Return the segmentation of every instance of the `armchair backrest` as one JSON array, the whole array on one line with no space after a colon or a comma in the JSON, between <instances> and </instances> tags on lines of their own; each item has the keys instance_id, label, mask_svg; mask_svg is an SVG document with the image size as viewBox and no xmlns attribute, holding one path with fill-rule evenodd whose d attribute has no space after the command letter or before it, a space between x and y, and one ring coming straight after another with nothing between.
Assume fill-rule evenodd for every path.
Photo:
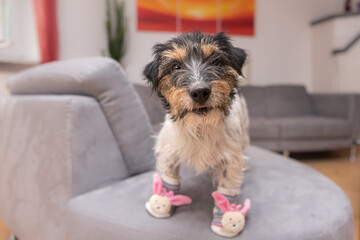
<instances>
[{"instance_id":1,"label":"armchair backrest","mask_svg":"<svg viewBox=\"0 0 360 240\"><path fill-rule=\"evenodd\" d=\"M153 151L154 141L152 137L153 133L149 118L134 88L127 78L121 66L116 62L108 58L98 57L93 58L85 58L55 62L42 65L20 72L8 81L7 86L12 94L63 94L84 95L93 97L98 101L109 124L112 130L126 165L130 174L136 174L153 168L155 159Z\"/></svg>"}]
</instances>

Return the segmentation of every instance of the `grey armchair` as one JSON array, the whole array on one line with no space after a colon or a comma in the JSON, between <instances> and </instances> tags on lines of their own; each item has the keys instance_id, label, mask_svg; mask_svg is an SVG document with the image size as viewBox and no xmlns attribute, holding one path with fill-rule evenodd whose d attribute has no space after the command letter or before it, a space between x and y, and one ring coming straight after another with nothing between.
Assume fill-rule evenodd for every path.
<instances>
[{"instance_id":1,"label":"grey armchair","mask_svg":"<svg viewBox=\"0 0 360 240\"><path fill-rule=\"evenodd\" d=\"M213 201L210 194L214 188L211 183L209 173L198 176L184 166L181 171L182 183L181 192L193 197L193 204L178 208L176 214L169 219L155 219L146 213L144 206L152 191L152 179L154 163L152 129L150 120L136 92L117 63L107 58L87 58L51 63L30 69L14 76L7 84L13 96L0 100L0 217L21 240L108 239L222 239L211 232L210 226ZM343 191L327 178L302 164L256 147L249 147L250 170L246 172L241 197L242 202L245 198L252 198L252 208L248 214L245 230L236 239L277 239L304 239L353 240L353 225L351 205ZM143 101L151 96L144 92L142 97Z\"/></svg>"}]
</instances>

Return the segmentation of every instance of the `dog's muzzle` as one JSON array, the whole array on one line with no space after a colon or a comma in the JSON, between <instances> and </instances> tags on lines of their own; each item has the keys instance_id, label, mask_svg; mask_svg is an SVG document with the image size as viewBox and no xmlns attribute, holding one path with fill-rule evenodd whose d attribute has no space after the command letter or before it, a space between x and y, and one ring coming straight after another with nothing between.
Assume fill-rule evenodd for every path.
<instances>
[{"instance_id":1,"label":"dog's muzzle","mask_svg":"<svg viewBox=\"0 0 360 240\"><path fill-rule=\"evenodd\" d=\"M211 89L209 86L203 85L198 85L189 89L189 94L192 99L192 100L198 104L203 105L209 98L211 94Z\"/></svg>"}]
</instances>

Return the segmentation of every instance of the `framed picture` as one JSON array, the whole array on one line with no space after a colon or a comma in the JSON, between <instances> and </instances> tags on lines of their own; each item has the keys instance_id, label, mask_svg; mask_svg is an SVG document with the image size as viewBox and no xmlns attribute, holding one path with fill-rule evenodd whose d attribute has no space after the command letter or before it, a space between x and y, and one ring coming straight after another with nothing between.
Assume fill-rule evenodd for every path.
<instances>
[{"instance_id":1,"label":"framed picture","mask_svg":"<svg viewBox=\"0 0 360 240\"><path fill-rule=\"evenodd\" d=\"M254 27L255 5L255 0L137 0L138 28L139 31L156 31L179 32L198 30L209 33L213 33L226 30L229 34L253 36L255 32Z\"/></svg>"}]
</instances>

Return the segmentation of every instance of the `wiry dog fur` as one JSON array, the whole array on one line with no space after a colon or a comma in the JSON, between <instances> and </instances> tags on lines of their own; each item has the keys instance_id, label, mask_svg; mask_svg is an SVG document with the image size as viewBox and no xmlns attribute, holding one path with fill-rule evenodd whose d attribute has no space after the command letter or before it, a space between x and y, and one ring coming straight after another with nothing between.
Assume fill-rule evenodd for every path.
<instances>
[{"instance_id":1,"label":"wiry dog fur","mask_svg":"<svg viewBox=\"0 0 360 240\"><path fill-rule=\"evenodd\" d=\"M186 33L163 44L157 44L154 48L154 60L145 67L144 74L160 97L167 112L165 122L158 136L155 150L157 157L157 167L165 181L174 184L179 183L179 164L184 162L200 173L209 168L215 169L215 179L218 184L218 192L229 195L239 194L242 181L242 172L244 161L244 150L248 144L248 115L245 100L238 94L236 86L242 77L242 67L246 59L246 53L241 49L234 47L223 32L213 35L196 32L194 33ZM205 102L194 102L192 90L203 87L209 89L210 94Z\"/></svg>"}]
</instances>

